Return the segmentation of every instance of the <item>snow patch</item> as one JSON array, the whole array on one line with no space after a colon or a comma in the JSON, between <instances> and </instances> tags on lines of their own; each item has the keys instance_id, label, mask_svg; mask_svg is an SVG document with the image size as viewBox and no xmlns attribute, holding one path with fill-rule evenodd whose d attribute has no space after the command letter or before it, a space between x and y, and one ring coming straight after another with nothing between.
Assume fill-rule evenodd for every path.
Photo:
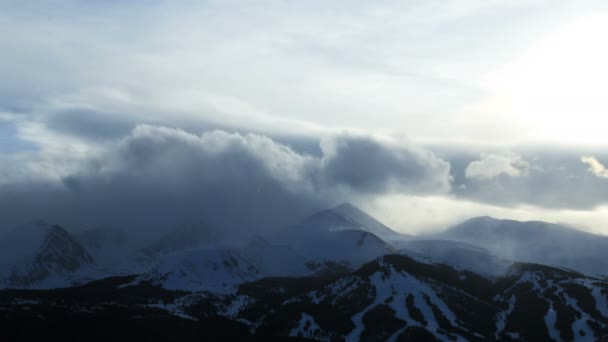
<instances>
[{"instance_id":1,"label":"snow patch","mask_svg":"<svg viewBox=\"0 0 608 342\"><path fill-rule=\"evenodd\" d=\"M555 341L562 341L561 336L559 332L556 328L557 317L557 313L554 309L553 307L553 303L551 303L549 308L545 316L544 320L547 327L550 338L551 338Z\"/></svg>"},{"instance_id":2,"label":"snow patch","mask_svg":"<svg viewBox=\"0 0 608 342\"><path fill-rule=\"evenodd\" d=\"M301 318L299 322L297 327L291 330L289 334L290 337L295 337L308 338L323 341L329 341L329 338L323 336L323 332L319 325L315 321L313 317L305 313L301 313Z\"/></svg>"},{"instance_id":3,"label":"snow patch","mask_svg":"<svg viewBox=\"0 0 608 342\"><path fill-rule=\"evenodd\" d=\"M382 264L381 268L387 272L376 272L370 277L370 281L375 291L375 297L374 302L360 312L355 315L351 319L355 327L346 338L346 341L358 341L365 328L362 317L379 304L387 304L395 313L396 317L406 322L408 327L413 326L423 327L432 333L440 340L449 340L449 337L445 335L440 327L431 307L427 300L439 309L452 326L467 330L456 321L456 316L429 285L419 280L410 274L405 272L397 271L392 266ZM414 306L420 310L427 324L423 326L411 317L406 306L406 298L410 293L414 299ZM452 334L459 341L466 341L463 337L458 335ZM395 340L398 336L399 330L388 339ZM392 296L392 300L388 301Z\"/></svg>"},{"instance_id":4,"label":"snow patch","mask_svg":"<svg viewBox=\"0 0 608 342\"><path fill-rule=\"evenodd\" d=\"M514 310L516 302L516 298L513 294L509 300L509 305L507 309L498 313L496 320L496 330L495 337L498 339L501 332L504 331L508 317Z\"/></svg>"}]
</instances>

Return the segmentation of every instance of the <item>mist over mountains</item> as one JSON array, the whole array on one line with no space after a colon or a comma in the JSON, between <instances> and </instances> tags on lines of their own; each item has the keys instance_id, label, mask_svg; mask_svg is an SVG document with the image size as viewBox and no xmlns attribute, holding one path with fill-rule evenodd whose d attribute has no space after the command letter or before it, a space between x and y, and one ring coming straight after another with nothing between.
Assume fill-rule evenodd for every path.
<instances>
[{"instance_id":1,"label":"mist over mountains","mask_svg":"<svg viewBox=\"0 0 608 342\"><path fill-rule=\"evenodd\" d=\"M525 0L459 1L281 1L101 1L67 0L37 1L0 0L0 342L9 341L392 341L608 341L608 103L605 90L608 77L608 1L586 0L582 2Z\"/></svg>"},{"instance_id":2,"label":"mist over mountains","mask_svg":"<svg viewBox=\"0 0 608 342\"><path fill-rule=\"evenodd\" d=\"M78 307L98 316L105 310L118 310L129 318L136 302L145 311L136 314L146 320L162 312L178 319L204 322L212 318L240 326L242 334L261 337L298 336L323 340L363 340L436 339L440 340L535 339L584 339L608 334L608 270L608 238L557 225L537 221L525 222L479 217L463 222L437 234L417 236L397 233L350 203L332 208L320 211L271 233L253 235L242 241L224 236L204 222L178 226L148 245L141 246L123 231L111 228L100 228L76 234L40 221L15 228L2 236L3 253L2 286L10 290L0 291L1 321L16 323L13 312L27 305L37 312L43 312L73 291L86 294L89 288L97 288L95 297L61 305L53 315L58 319L75 319L68 312ZM139 291L139 299L115 299L123 308L98 304L102 298L122 298L124 291ZM39 325L46 319L34 319ZM219 328L214 333L227 333Z\"/></svg>"}]
</instances>

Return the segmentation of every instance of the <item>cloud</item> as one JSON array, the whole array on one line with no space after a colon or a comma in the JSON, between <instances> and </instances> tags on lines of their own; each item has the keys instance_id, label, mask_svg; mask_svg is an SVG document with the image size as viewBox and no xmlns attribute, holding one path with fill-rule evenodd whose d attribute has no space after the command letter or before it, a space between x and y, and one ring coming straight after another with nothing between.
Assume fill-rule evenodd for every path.
<instances>
[{"instance_id":1,"label":"cloud","mask_svg":"<svg viewBox=\"0 0 608 342\"><path fill-rule=\"evenodd\" d=\"M608 171L595 157L591 156L584 156L580 158L581 162L588 165L588 171L595 175L596 176L602 178L608 178Z\"/></svg>"},{"instance_id":2,"label":"cloud","mask_svg":"<svg viewBox=\"0 0 608 342\"><path fill-rule=\"evenodd\" d=\"M597 156L605 157L605 153L600 149L590 151L588 146L586 151L576 148L541 146L520 146L516 152L497 155L500 157L483 158L488 155L470 146L465 148L448 149L434 148L435 151L450 163L454 180L451 195L463 200L471 200L483 204L507 207L532 206L541 209L559 209L590 210L607 203L608 193L608 184L605 179L596 176L581 165L581 155L592 152Z\"/></svg>"},{"instance_id":3,"label":"cloud","mask_svg":"<svg viewBox=\"0 0 608 342\"><path fill-rule=\"evenodd\" d=\"M73 108L65 110L53 112L41 117L47 128L61 133L93 140L103 140L121 137L129 133L133 128L136 125L128 115L121 115L118 113L101 112L89 109L81 109Z\"/></svg>"},{"instance_id":4,"label":"cloud","mask_svg":"<svg viewBox=\"0 0 608 342\"><path fill-rule=\"evenodd\" d=\"M115 142L107 142L89 158L80 160L75 171L65 173L58 182L55 177L43 178L40 172L0 186L0 227L15 224L38 217L77 228L99 225L121 226L143 231L157 232L181 223L202 220L213 226L238 235L269 230L287 225L313 212L357 196L375 196L386 192L409 193L445 193L450 185L449 164L427 151L411 144L398 144L367 136L340 135L323 141L320 155L301 153L264 135L229 133L221 130L207 131L199 135L172 128L148 125L139 125L125 137Z\"/></svg>"},{"instance_id":5,"label":"cloud","mask_svg":"<svg viewBox=\"0 0 608 342\"><path fill-rule=\"evenodd\" d=\"M512 153L506 153L502 154L482 154L481 159L470 163L465 170L465 178L484 180L491 180L499 176L518 177L524 176L528 174L530 166L528 162L519 155Z\"/></svg>"},{"instance_id":6,"label":"cloud","mask_svg":"<svg viewBox=\"0 0 608 342\"><path fill-rule=\"evenodd\" d=\"M450 165L429 151L407 142L400 144L393 142L383 142L361 136L346 136L325 140L322 144L324 156L322 160L323 171L329 183L341 184L360 190L377 193L395 192L414 193L439 193L449 191L451 186Z\"/></svg>"},{"instance_id":7,"label":"cloud","mask_svg":"<svg viewBox=\"0 0 608 342\"><path fill-rule=\"evenodd\" d=\"M28 4L16 1L0 1L3 29L0 33L0 48L3 52L0 68L0 108L44 117L46 105L61 105L132 116L147 116L136 123L160 123L175 126L173 119L203 120L247 130L296 134L337 130L344 128L406 130L411 134L424 139L468 139L497 140L495 125L499 119L506 140L521 133L520 125L492 114L468 115L453 109L474 106L484 92L475 80L486 74L486 66L476 62L480 57L488 63L502 63L504 57L489 47L515 20L521 32L526 32L526 24L537 25L539 18L530 14L522 17L522 8L537 8L529 1L515 5L503 0L481 4L474 2L456 5L434 1L369 3L365 1L349 2L349 6L329 5L324 1L289 2L269 1L262 5L244 2L198 2L154 1L150 2L100 1L93 2L58 0ZM62 129L88 128L89 122L59 123ZM487 20L498 23L488 30ZM525 11L536 14L549 11ZM463 38L468 44L458 44Z\"/></svg>"}]
</instances>

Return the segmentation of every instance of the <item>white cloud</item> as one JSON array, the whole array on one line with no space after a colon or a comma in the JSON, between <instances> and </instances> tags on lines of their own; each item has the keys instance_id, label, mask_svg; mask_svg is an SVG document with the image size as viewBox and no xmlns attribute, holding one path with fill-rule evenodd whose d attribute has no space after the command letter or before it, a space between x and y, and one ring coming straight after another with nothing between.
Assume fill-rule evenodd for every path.
<instances>
[{"instance_id":1,"label":"white cloud","mask_svg":"<svg viewBox=\"0 0 608 342\"><path fill-rule=\"evenodd\" d=\"M322 133L344 128L369 130L406 131L415 139L455 140L497 138L488 128L498 120L497 115L470 116L463 112L484 92L476 80L487 69L492 69L491 61L505 58L490 47L498 34L503 45L511 41L501 33L511 30L513 19L523 31L526 23L538 24L539 17L521 19L520 9L541 6L541 2L468 1L451 4L439 1L406 2L396 1L367 2L359 1L340 2L330 5L323 1L291 2L265 1L261 4L237 1L183 2L166 1L149 3L59 1L24 5L17 2L0 5L1 19L0 48L3 52L3 62L0 66L0 98L2 104L36 116L45 116L50 110L83 109L133 116L139 122L152 122L173 126L171 120L201 119L255 131L289 134ZM486 22L494 18L500 20L490 31ZM520 45L522 35L516 35L510 40ZM512 125L504 124L503 130L513 134ZM480 65L479 60L488 61L488 65Z\"/></svg>"},{"instance_id":2,"label":"white cloud","mask_svg":"<svg viewBox=\"0 0 608 342\"><path fill-rule=\"evenodd\" d=\"M528 174L531 165L522 157L514 153L504 153L502 154L482 154L481 159L470 163L465 171L465 176L470 179L491 180L499 176L518 177L524 176Z\"/></svg>"},{"instance_id":3,"label":"white cloud","mask_svg":"<svg viewBox=\"0 0 608 342\"><path fill-rule=\"evenodd\" d=\"M595 175L596 176L602 178L608 178L608 169L606 169L604 165L599 162L595 157L591 156L584 156L582 157L581 158L581 162L588 165L588 171Z\"/></svg>"}]
</instances>

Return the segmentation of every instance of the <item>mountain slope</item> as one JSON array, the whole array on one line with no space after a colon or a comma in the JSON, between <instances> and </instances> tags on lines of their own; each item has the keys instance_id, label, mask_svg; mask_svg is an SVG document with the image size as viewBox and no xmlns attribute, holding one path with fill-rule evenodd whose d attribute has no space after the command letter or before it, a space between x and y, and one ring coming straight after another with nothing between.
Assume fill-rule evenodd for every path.
<instances>
[{"instance_id":1,"label":"mountain slope","mask_svg":"<svg viewBox=\"0 0 608 342\"><path fill-rule=\"evenodd\" d=\"M387 242L399 241L410 237L409 235L398 233L380 222L357 207L349 203L345 203L329 210L331 212L339 215L354 224L355 227L349 227L352 229L364 230L377 236Z\"/></svg>"},{"instance_id":2,"label":"mountain slope","mask_svg":"<svg viewBox=\"0 0 608 342\"><path fill-rule=\"evenodd\" d=\"M285 229L269 238L272 243L287 246L301 255L314 261L321 262L334 262L343 263L349 267L356 268L367 262L385 254L396 251L391 244L379 237L376 233L395 239L404 238L401 234L391 230L357 208L349 204L344 204L335 208L322 211L312 215L301 222Z\"/></svg>"},{"instance_id":3,"label":"mountain slope","mask_svg":"<svg viewBox=\"0 0 608 342\"><path fill-rule=\"evenodd\" d=\"M487 217L478 217L462 223L434 236L437 238L461 241L482 247L501 258L517 261L538 263L568 268L581 272L593 275L608 275L608 237L592 234L563 226L537 221L522 222L511 220L500 220Z\"/></svg>"},{"instance_id":4,"label":"mountain slope","mask_svg":"<svg viewBox=\"0 0 608 342\"><path fill-rule=\"evenodd\" d=\"M76 235L76 239L82 244L93 257L95 260L95 265L88 265L69 277L71 282L75 284L83 284L95 280L116 276L122 276L143 273L157 265L158 261L145 254L141 250L141 243L137 241L136 237L121 229L105 227L87 230Z\"/></svg>"},{"instance_id":5,"label":"mountain slope","mask_svg":"<svg viewBox=\"0 0 608 342\"><path fill-rule=\"evenodd\" d=\"M93 264L93 259L83 246L66 231L59 226L51 225L41 221L37 221L19 227L0 237L0 278L5 287L25 287L41 285L42 282L51 280L53 278L60 278L59 282L68 275L73 273L85 266Z\"/></svg>"},{"instance_id":6,"label":"mountain slope","mask_svg":"<svg viewBox=\"0 0 608 342\"><path fill-rule=\"evenodd\" d=\"M320 270L316 262L306 257L301 255L288 246L284 245L272 244L261 236L257 235L249 239L245 245L237 249L238 253L259 270L260 274L266 277L279 276L302 276L311 275L315 272Z\"/></svg>"},{"instance_id":7,"label":"mountain slope","mask_svg":"<svg viewBox=\"0 0 608 342\"><path fill-rule=\"evenodd\" d=\"M219 310L220 315L250 323L256 333L298 336L320 340L373 341L396 341L419 340L462 341L513 340L533 341L550 340L594 340L608 333L608 283L576 273L534 264L514 264L505 275L492 281L470 272L454 269L446 265L423 263L402 255L387 255L367 264L357 271L326 283L320 280L310 290L303 287L299 290L288 283L276 283L276 288L267 289L258 294L243 285L235 298L225 306L231 310Z\"/></svg>"},{"instance_id":8,"label":"mountain slope","mask_svg":"<svg viewBox=\"0 0 608 342\"><path fill-rule=\"evenodd\" d=\"M349 203L345 203L336 207L313 214L302 222L296 225L294 229L317 231L355 230L365 231L371 233L387 242L395 240L400 240L408 237L408 235L398 233L378 221L357 207Z\"/></svg>"},{"instance_id":9,"label":"mountain slope","mask_svg":"<svg viewBox=\"0 0 608 342\"><path fill-rule=\"evenodd\" d=\"M492 277L497 277L505 275L512 262L498 258L485 249L463 242L447 240L438 240L413 239L401 242L399 253L419 258L433 262L443 263L459 269L465 269L481 275Z\"/></svg>"},{"instance_id":10,"label":"mountain slope","mask_svg":"<svg viewBox=\"0 0 608 342\"><path fill-rule=\"evenodd\" d=\"M163 289L175 273L141 282L133 282L133 277L107 279L76 288L46 291L0 291L0 324L6 323L7 328L25 324L39 326L41 313L63 324L53 326L54 330L72 331L66 322L73 322L74 317L93 319L102 324L117 316L130 322L158 317L183 321L182 325L196 320L201 324L215 321L224 333L230 328L239 332L233 339L252 334L260 339L269 340L290 336L325 341L485 341L492 340L549 341L587 341L600 340L608 335L608 282L578 273L536 264L513 264L505 276L491 280L465 270L459 270L443 264L420 262L404 255L387 255L366 264L355 272L319 277L257 279L226 291L197 293L188 293ZM218 264L237 256L218 250L208 252L216 256L217 269L223 268ZM234 261L230 263L235 275L226 279L249 277ZM211 271L205 281L217 279Z\"/></svg>"},{"instance_id":11,"label":"mountain slope","mask_svg":"<svg viewBox=\"0 0 608 342\"><path fill-rule=\"evenodd\" d=\"M259 272L256 267L232 250L224 248L210 248L176 253L163 257L159 265L145 274L137 278L136 283L147 283L171 290L202 291L210 291L216 293L224 293L233 291L237 285L260 278Z\"/></svg>"}]
</instances>

